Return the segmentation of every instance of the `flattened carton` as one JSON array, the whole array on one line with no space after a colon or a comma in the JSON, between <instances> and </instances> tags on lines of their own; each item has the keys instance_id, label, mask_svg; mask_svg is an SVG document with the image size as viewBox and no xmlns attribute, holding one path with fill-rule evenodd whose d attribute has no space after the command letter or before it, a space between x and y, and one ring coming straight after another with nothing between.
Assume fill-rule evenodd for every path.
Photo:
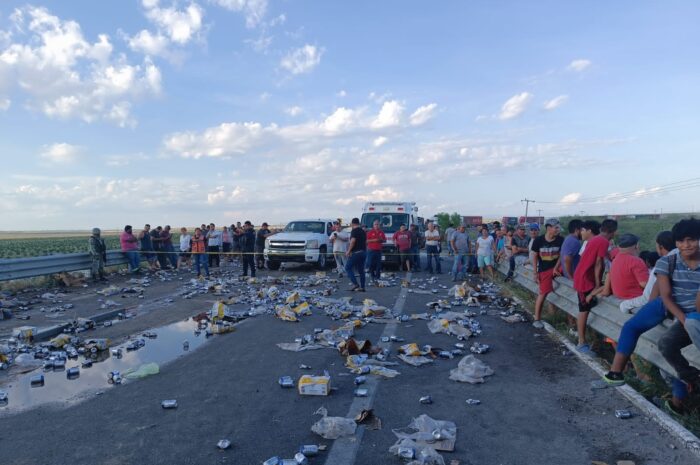
<instances>
[{"instance_id":1,"label":"flattened carton","mask_svg":"<svg viewBox=\"0 0 700 465\"><path fill-rule=\"evenodd\" d=\"M330 381L330 376L318 376L304 375L300 377L298 384L298 390L300 395L325 396L329 395L331 388Z\"/></svg>"}]
</instances>

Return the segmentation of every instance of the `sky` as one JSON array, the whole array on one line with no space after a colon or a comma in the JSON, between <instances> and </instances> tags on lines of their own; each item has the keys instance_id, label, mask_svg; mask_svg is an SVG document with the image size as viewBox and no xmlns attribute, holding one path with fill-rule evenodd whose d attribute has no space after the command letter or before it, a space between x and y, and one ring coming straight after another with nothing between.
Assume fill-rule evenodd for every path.
<instances>
[{"instance_id":1,"label":"sky","mask_svg":"<svg viewBox=\"0 0 700 465\"><path fill-rule=\"evenodd\" d=\"M531 213L545 216L696 211L700 206L696 167L700 145L700 62L698 58L700 3L695 1L621 1L617 2L493 1L185 0L38 0L34 2L2 0L0 8L0 230L120 228L125 224L224 224L247 220L280 224L296 218L358 217L366 201L415 201L422 217L444 211L492 218L524 215L526 198Z\"/></svg>"}]
</instances>

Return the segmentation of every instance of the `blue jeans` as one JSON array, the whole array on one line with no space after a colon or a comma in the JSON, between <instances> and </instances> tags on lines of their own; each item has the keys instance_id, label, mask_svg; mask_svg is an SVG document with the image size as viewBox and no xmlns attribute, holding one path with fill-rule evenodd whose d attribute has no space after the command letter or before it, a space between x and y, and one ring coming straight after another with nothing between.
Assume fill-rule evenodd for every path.
<instances>
[{"instance_id":1,"label":"blue jeans","mask_svg":"<svg viewBox=\"0 0 700 465\"><path fill-rule=\"evenodd\" d=\"M367 250L367 260L369 267L370 277L375 280L380 279L381 272L382 258L382 251Z\"/></svg>"},{"instance_id":2,"label":"blue jeans","mask_svg":"<svg viewBox=\"0 0 700 465\"><path fill-rule=\"evenodd\" d=\"M126 257L128 261L129 269L130 272L133 272L139 269L140 259L140 255L138 250L133 250L129 251L125 251L123 252Z\"/></svg>"},{"instance_id":3,"label":"blue jeans","mask_svg":"<svg viewBox=\"0 0 700 465\"><path fill-rule=\"evenodd\" d=\"M633 353L639 338L642 334L663 322L666 316L666 310L660 297L658 297L640 308L638 312L623 325L618 342L617 351L629 357Z\"/></svg>"},{"instance_id":4,"label":"blue jeans","mask_svg":"<svg viewBox=\"0 0 700 465\"><path fill-rule=\"evenodd\" d=\"M469 256L467 252L458 252L454 254L454 259L452 269L452 274L455 279L457 276L459 266L461 265L461 276L464 277L466 276L468 267L469 260Z\"/></svg>"},{"instance_id":5,"label":"blue jeans","mask_svg":"<svg viewBox=\"0 0 700 465\"><path fill-rule=\"evenodd\" d=\"M208 258L206 254L197 253L192 255L194 260L195 269L197 276L201 276L201 267L203 266L206 275L209 276Z\"/></svg>"},{"instance_id":6,"label":"blue jeans","mask_svg":"<svg viewBox=\"0 0 700 465\"><path fill-rule=\"evenodd\" d=\"M355 276L354 271L358 272L360 280L359 285L363 290L365 287L365 266L366 254L364 250L360 251L353 252L347 261L345 269L351 282L356 286L359 284Z\"/></svg>"},{"instance_id":7,"label":"blue jeans","mask_svg":"<svg viewBox=\"0 0 700 465\"><path fill-rule=\"evenodd\" d=\"M429 273L433 273L432 263L433 258L436 263L436 269L437 273L441 273L441 266L438 246L426 246L427 260L427 269Z\"/></svg>"},{"instance_id":8,"label":"blue jeans","mask_svg":"<svg viewBox=\"0 0 700 465\"><path fill-rule=\"evenodd\" d=\"M175 253L174 248L172 244L171 244L167 246L166 246L164 252L168 252L167 257L171 264L172 268L177 268L177 259L178 255Z\"/></svg>"},{"instance_id":9,"label":"blue jeans","mask_svg":"<svg viewBox=\"0 0 700 465\"><path fill-rule=\"evenodd\" d=\"M412 263L412 269L415 271L420 271L420 250L418 245L416 245L411 247Z\"/></svg>"}]
</instances>

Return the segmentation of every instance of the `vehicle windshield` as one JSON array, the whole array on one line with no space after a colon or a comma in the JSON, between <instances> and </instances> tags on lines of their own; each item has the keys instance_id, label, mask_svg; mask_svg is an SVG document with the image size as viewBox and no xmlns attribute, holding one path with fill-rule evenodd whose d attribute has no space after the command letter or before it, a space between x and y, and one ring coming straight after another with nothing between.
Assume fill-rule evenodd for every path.
<instances>
[{"instance_id":1,"label":"vehicle windshield","mask_svg":"<svg viewBox=\"0 0 700 465\"><path fill-rule=\"evenodd\" d=\"M366 213L362 215L362 224L366 226L368 230L371 229L375 220L379 220L383 231L386 233L393 233L399 230L401 224L406 224L407 227L409 223L409 214L393 213Z\"/></svg>"},{"instance_id":2,"label":"vehicle windshield","mask_svg":"<svg viewBox=\"0 0 700 465\"><path fill-rule=\"evenodd\" d=\"M297 222L292 222L287 225L284 230L286 232L306 232L322 234L324 233L324 222L300 221L295 221Z\"/></svg>"}]
</instances>

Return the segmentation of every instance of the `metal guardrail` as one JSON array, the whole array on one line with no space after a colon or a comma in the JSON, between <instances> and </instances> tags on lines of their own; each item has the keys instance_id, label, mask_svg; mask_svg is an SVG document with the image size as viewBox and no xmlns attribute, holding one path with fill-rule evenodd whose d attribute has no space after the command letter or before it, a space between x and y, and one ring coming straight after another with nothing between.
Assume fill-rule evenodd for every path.
<instances>
[{"instance_id":1,"label":"metal guardrail","mask_svg":"<svg viewBox=\"0 0 700 465\"><path fill-rule=\"evenodd\" d=\"M91 259L89 253L79 253L75 254L61 254L46 256L11 259L4 259L0 260L0 281L5 281L43 276L57 273L87 270L91 269ZM106 266L113 266L126 264L127 260L122 252L118 250L109 250L107 254Z\"/></svg>"},{"instance_id":2,"label":"metal guardrail","mask_svg":"<svg viewBox=\"0 0 700 465\"><path fill-rule=\"evenodd\" d=\"M623 325L632 315L622 313L619 309L620 299L613 297L599 298L599 303L591 310L587 325L599 333L617 342ZM671 323L668 319L664 323L643 334L639 339L635 352L641 357L656 366L674 375L675 370L669 365L658 350L658 341ZM571 280L560 277L555 279L554 292L548 295L547 301L563 311L575 317L578 315L578 299ZM533 279L533 269L529 266L517 266L514 281L536 294L538 293L538 286ZM683 350L683 354L690 363L696 367L700 368L700 352L692 345ZM497 268L502 273L507 275L508 263L502 263Z\"/></svg>"}]
</instances>

